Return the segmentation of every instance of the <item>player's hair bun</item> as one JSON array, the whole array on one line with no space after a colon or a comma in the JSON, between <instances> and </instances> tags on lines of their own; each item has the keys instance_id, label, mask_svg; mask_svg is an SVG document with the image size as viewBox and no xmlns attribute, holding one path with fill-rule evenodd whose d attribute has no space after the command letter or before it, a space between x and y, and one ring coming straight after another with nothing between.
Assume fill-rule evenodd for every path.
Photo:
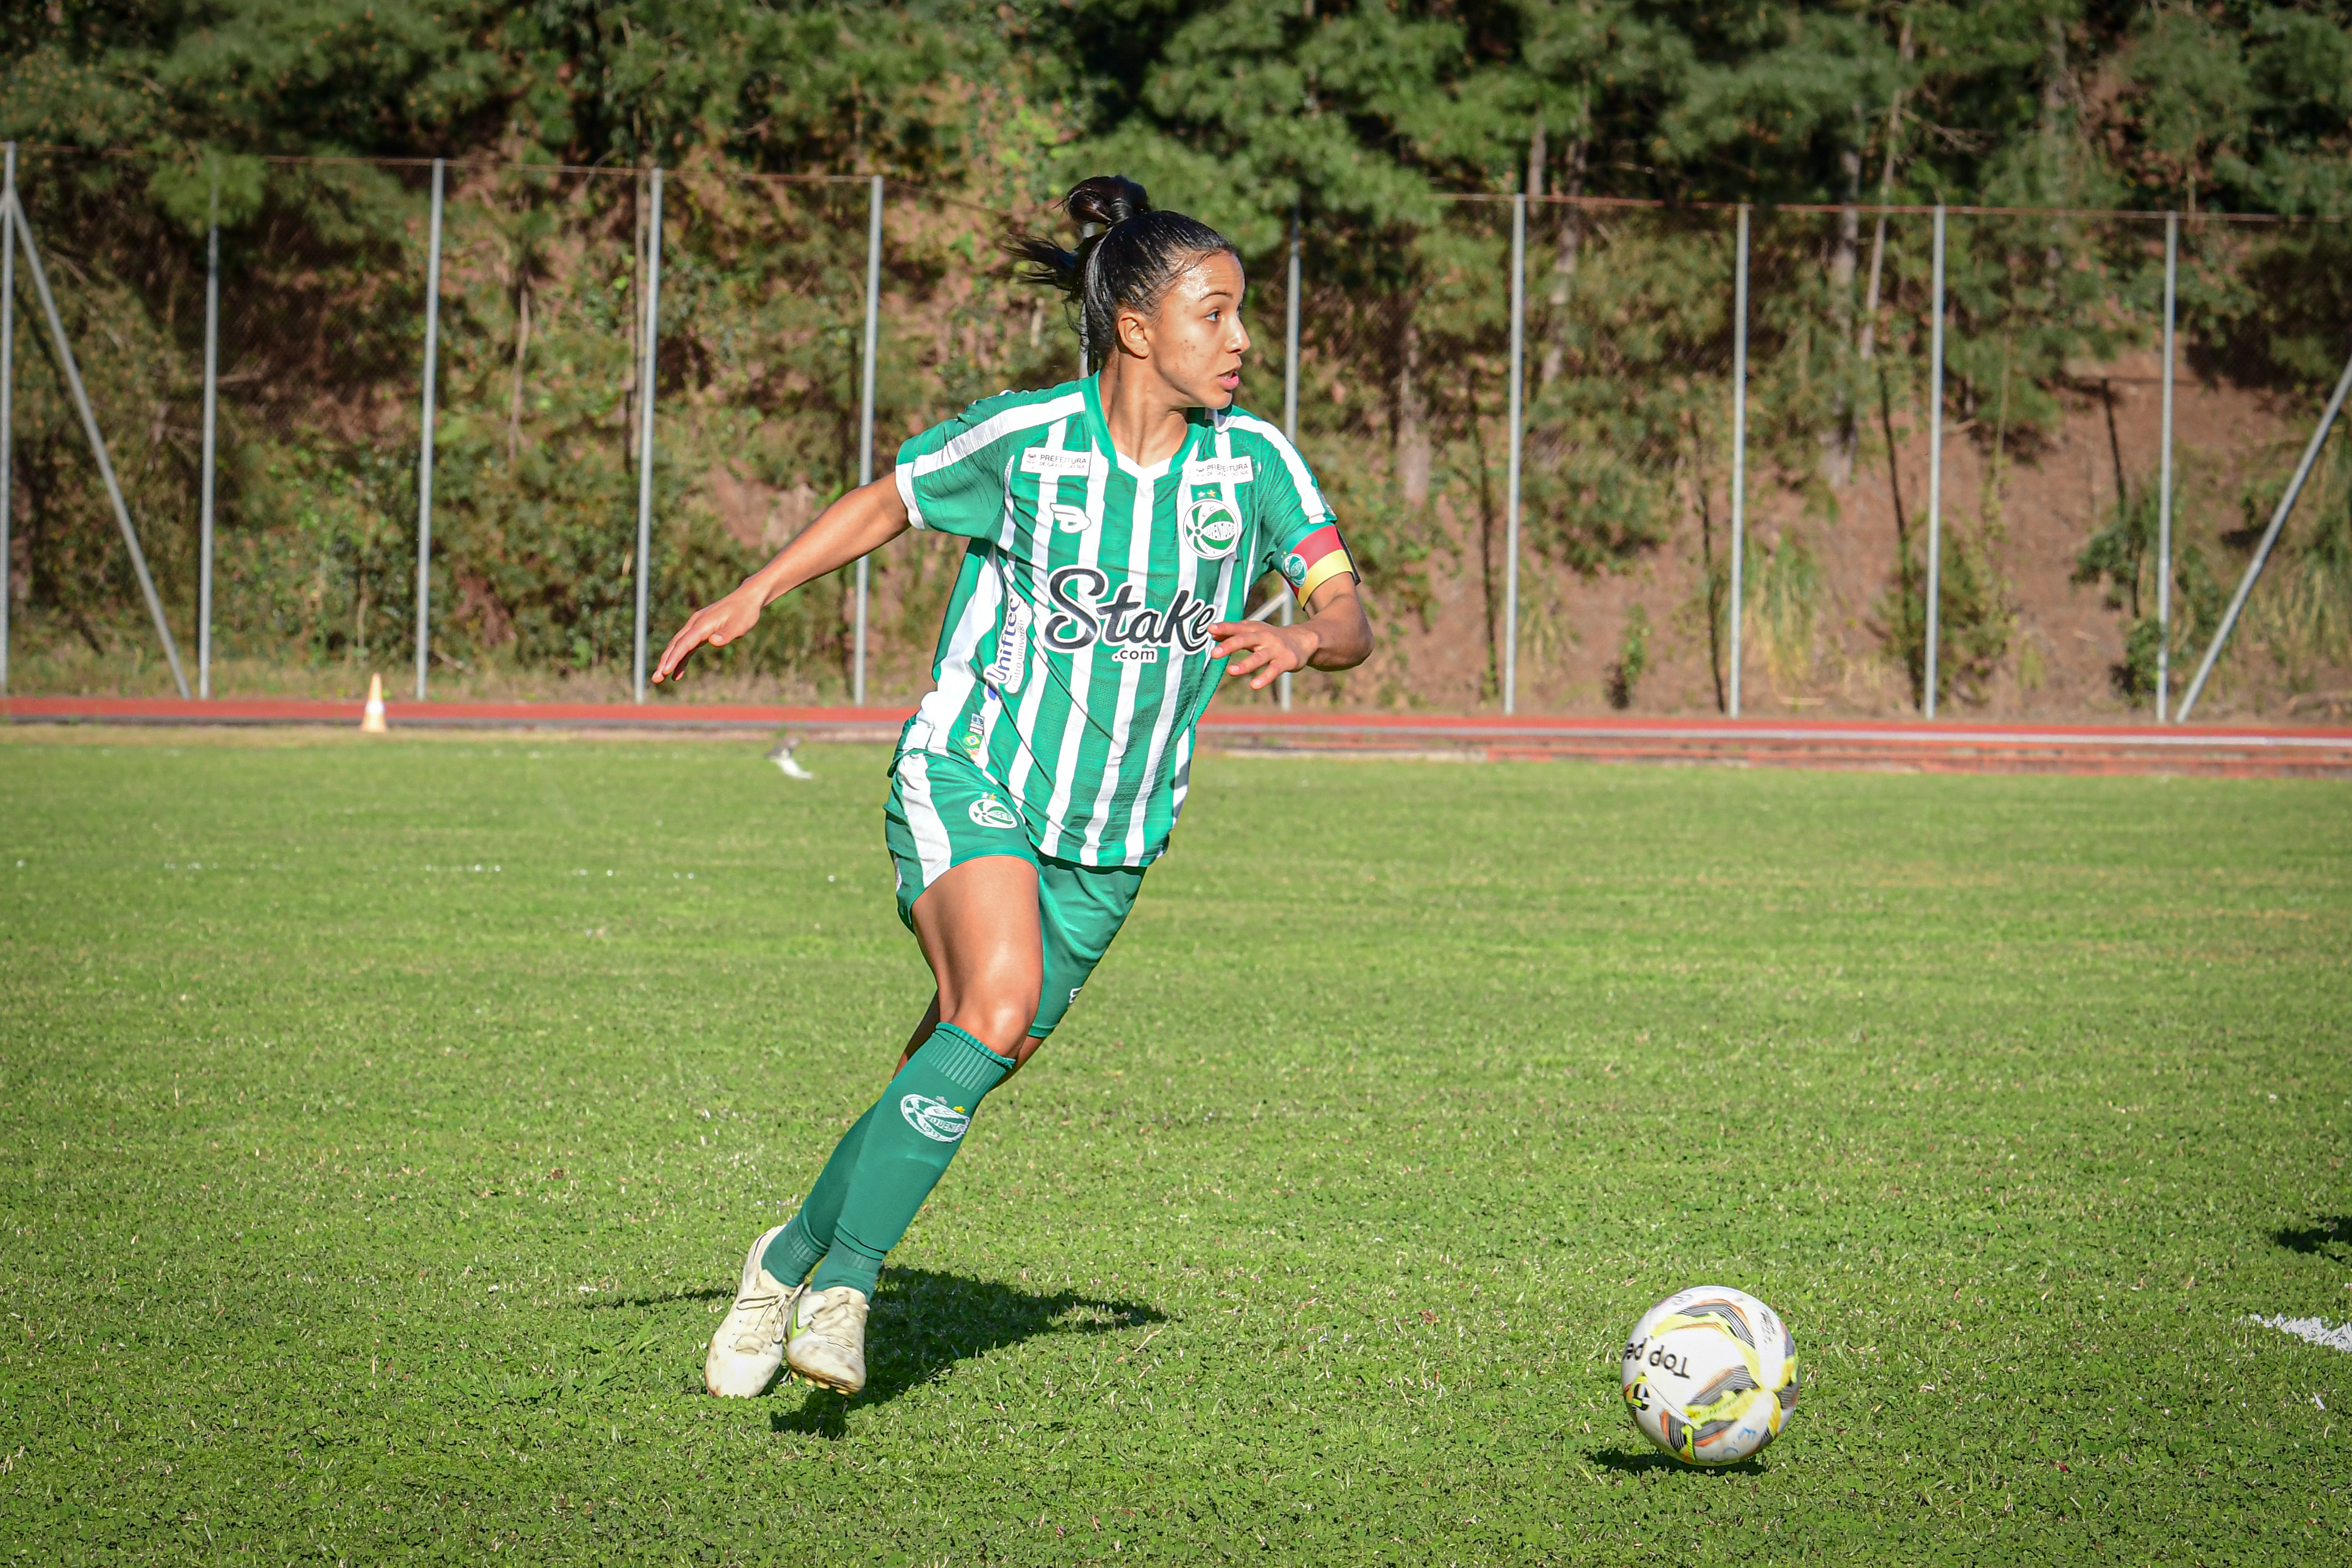
<instances>
[{"instance_id":1,"label":"player's hair bun","mask_svg":"<svg viewBox=\"0 0 2352 1568\"><path fill-rule=\"evenodd\" d=\"M1072 218L1099 232L1082 236L1075 251L1042 236L1022 236L1008 247L1029 264L1023 275L1027 280L1056 288L1068 298L1077 317L1083 342L1097 356L1115 340L1117 312L1123 308L1150 313L1178 276L1202 257L1221 251L1239 255L1231 242L1209 226L1184 215L1154 209L1143 186L1121 174L1092 176L1072 188L1062 204Z\"/></svg>"},{"instance_id":2,"label":"player's hair bun","mask_svg":"<svg viewBox=\"0 0 2352 1568\"><path fill-rule=\"evenodd\" d=\"M1069 216L1081 224L1096 224L1107 229L1127 220L1154 211L1144 186L1124 175L1097 175L1081 182L1067 194L1063 204Z\"/></svg>"}]
</instances>

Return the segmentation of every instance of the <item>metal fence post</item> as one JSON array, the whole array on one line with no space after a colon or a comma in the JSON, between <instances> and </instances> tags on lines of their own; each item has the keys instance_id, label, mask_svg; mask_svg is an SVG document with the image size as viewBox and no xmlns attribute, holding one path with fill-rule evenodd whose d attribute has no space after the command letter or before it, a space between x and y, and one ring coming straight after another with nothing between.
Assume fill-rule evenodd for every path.
<instances>
[{"instance_id":1,"label":"metal fence post","mask_svg":"<svg viewBox=\"0 0 2352 1568\"><path fill-rule=\"evenodd\" d=\"M2352 359L2347 361L2294 472L2228 606L2222 620L2179 708L2178 721L2186 722L2244 605L2294 508L2352 384Z\"/></svg>"},{"instance_id":2,"label":"metal fence post","mask_svg":"<svg viewBox=\"0 0 2352 1568\"><path fill-rule=\"evenodd\" d=\"M200 490L200 543L198 615L198 698L211 699L210 668L212 647L216 422L219 260L217 216L218 171L216 163L213 171L208 217Z\"/></svg>"},{"instance_id":3,"label":"metal fence post","mask_svg":"<svg viewBox=\"0 0 2352 1568\"><path fill-rule=\"evenodd\" d=\"M1516 672L1518 611L1523 424L1525 248L1528 195L1524 190L1513 195L1510 289L1507 468L1507 551L1503 684L1503 709L1506 716L1516 712Z\"/></svg>"},{"instance_id":4,"label":"metal fence post","mask_svg":"<svg viewBox=\"0 0 2352 1568\"><path fill-rule=\"evenodd\" d=\"M2179 213L2167 212L2166 226L2161 416L2157 605L2159 637L2156 657L2156 718L2159 725L2167 721L2168 697L2168 655L2171 550L2176 308Z\"/></svg>"},{"instance_id":5,"label":"metal fence post","mask_svg":"<svg viewBox=\"0 0 2352 1568\"><path fill-rule=\"evenodd\" d=\"M11 525L12 518L14 278L16 249L13 234L13 214L16 204L16 142L5 143L5 173L0 178L0 695L7 691L9 636Z\"/></svg>"},{"instance_id":6,"label":"metal fence post","mask_svg":"<svg viewBox=\"0 0 2352 1568\"><path fill-rule=\"evenodd\" d=\"M1286 350L1284 405L1284 433L1294 447L1297 444L1299 377L1299 356L1302 216L1299 205L1295 203L1290 229L1286 300ZM1292 673L1285 672L1277 680L1279 709L1289 711L1293 701ZM1292 625L1295 616L1295 595L1285 591L1279 614L1283 625Z\"/></svg>"},{"instance_id":7,"label":"metal fence post","mask_svg":"<svg viewBox=\"0 0 2352 1568\"><path fill-rule=\"evenodd\" d=\"M651 524L654 483L656 373L657 356L662 217L662 169L658 165L651 169L646 266L646 282L645 331L641 374L639 478L635 560L633 699L640 704L646 700L646 647L649 604Z\"/></svg>"},{"instance_id":8,"label":"metal fence post","mask_svg":"<svg viewBox=\"0 0 2352 1568\"><path fill-rule=\"evenodd\" d=\"M108 452L52 294L29 224L20 202L11 202L9 212L54 342L58 366L62 370L100 471L140 585L180 697L186 700L191 695L178 651Z\"/></svg>"},{"instance_id":9,"label":"metal fence post","mask_svg":"<svg viewBox=\"0 0 2352 1568\"><path fill-rule=\"evenodd\" d=\"M431 539L439 279L445 182L445 161L436 157L433 164L425 309L425 335L423 374L421 439L418 488L417 563L415 647L415 695L419 702L426 699L429 659L429 562Z\"/></svg>"},{"instance_id":10,"label":"metal fence post","mask_svg":"<svg viewBox=\"0 0 2352 1568\"><path fill-rule=\"evenodd\" d=\"M1744 481L1746 429L1747 332L1750 208L1743 203L1737 209L1734 327L1734 345L1729 542L1729 667L1727 704L1728 716L1737 720L1741 712L1744 532Z\"/></svg>"},{"instance_id":11,"label":"metal fence post","mask_svg":"<svg viewBox=\"0 0 2352 1568\"><path fill-rule=\"evenodd\" d=\"M863 487L873 481L874 422L878 341L878 310L885 196L884 177L877 174L871 181L860 420L859 485ZM856 565L855 643L853 675L853 703L862 707L866 701L869 586L869 560L861 556Z\"/></svg>"},{"instance_id":12,"label":"metal fence post","mask_svg":"<svg viewBox=\"0 0 2352 1568\"><path fill-rule=\"evenodd\" d=\"M1082 306L1079 320L1080 350L1079 358L1079 379L1086 379L1093 373L1091 350L1086 320ZM1081 241L1101 231L1102 226L1086 222L1080 226Z\"/></svg>"},{"instance_id":13,"label":"metal fence post","mask_svg":"<svg viewBox=\"0 0 2352 1568\"><path fill-rule=\"evenodd\" d=\"M1925 678L1923 698L1924 717L1932 721L1937 713L1940 619L1940 489L1942 472L1942 396L1944 357L1946 227L1946 207L1939 202L1934 209L1933 233L1930 395L1930 461L1927 515L1928 538L1926 595Z\"/></svg>"}]
</instances>

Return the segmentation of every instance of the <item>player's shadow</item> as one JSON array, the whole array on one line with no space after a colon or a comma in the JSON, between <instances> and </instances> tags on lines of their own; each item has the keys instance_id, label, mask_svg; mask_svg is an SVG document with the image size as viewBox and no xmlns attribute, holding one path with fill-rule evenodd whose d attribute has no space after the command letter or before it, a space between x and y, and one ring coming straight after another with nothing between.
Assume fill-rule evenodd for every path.
<instances>
[{"instance_id":1,"label":"player's shadow","mask_svg":"<svg viewBox=\"0 0 2352 1568\"><path fill-rule=\"evenodd\" d=\"M1165 1314L1147 1305L1075 1289L1033 1292L1002 1282L923 1269L893 1268L881 1278L867 1329L868 1382L854 1399L810 1388L797 1409L779 1410L771 1416L772 1430L835 1437L845 1435L847 1410L883 1404L934 1377L957 1362L1022 1342L1039 1334L1108 1334L1167 1321ZM788 1399L793 1384L783 1384L775 1391Z\"/></svg>"},{"instance_id":2,"label":"player's shadow","mask_svg":"<svg viewBox=\"0 0 2352 1568\"><path fill-rule=\"evenodd\" d=\"M2325 1256L2339 1262L2352 1263L2352 1215L2317 1217L2310 1226L2302 1227L2284 1227L2273 1233L2273 1239L2281 1247L2298 1253Z\"/></svg>"}]
</instances>

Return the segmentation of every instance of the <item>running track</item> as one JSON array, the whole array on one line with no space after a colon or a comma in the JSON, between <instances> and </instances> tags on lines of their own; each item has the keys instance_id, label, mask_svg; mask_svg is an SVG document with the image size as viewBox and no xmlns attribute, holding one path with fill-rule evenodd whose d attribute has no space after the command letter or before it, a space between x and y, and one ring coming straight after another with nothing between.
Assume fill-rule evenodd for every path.
<instances>
[{"instance_id":1,"label":"running track","mask_svg":"<svg viewBox=\"0 0 2352 1568\"><path fill-rule=\"evenodd\" d=\"M2352 777L2352 728L2307 726L2181 726L1692 718L1446 716L1432 714L1282 713L1255 707L1213 710L1201 728L1205 742L1226 751L1324 754L1414 754L1479 760L1582 760L1977 773L2169 773L2230 776ZM647 705L436 701L387 703L388 722L398 729L604 731L723 734L786 730L811 740L887 741L909 711L904 707L809 707L653 702ZM0 720L20 724L358 726L361 702L268 699L179 700L120 698L29 697L0 700Z\"/></svg>"}]
</instances>

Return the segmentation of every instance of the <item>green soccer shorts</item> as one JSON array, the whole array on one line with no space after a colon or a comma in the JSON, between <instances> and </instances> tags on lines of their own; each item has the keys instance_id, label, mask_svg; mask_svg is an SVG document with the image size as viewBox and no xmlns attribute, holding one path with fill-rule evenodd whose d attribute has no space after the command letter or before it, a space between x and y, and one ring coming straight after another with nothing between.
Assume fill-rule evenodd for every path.
<instances>
[{"instance_id":1,"label":"green soccer shorts","mask_svg":"<svg viewBox=\"0 0 2352 1568\"><path fill-rule=\"evenodd\" d=\"M898 913L912 931L914 906L928 888L957 865L986 856L1005 855L1024 858L1037 869L1043 979L1037 1013L1027 1033L1042 1040L1056 1026L1125 921L1141 886L1145 868L1134 867L1088 867L1039 854L1013 797L974 765L959 757L910 751L897 759L885 817L885 837L897 867Z\"/></svg>"}]
</instances>

